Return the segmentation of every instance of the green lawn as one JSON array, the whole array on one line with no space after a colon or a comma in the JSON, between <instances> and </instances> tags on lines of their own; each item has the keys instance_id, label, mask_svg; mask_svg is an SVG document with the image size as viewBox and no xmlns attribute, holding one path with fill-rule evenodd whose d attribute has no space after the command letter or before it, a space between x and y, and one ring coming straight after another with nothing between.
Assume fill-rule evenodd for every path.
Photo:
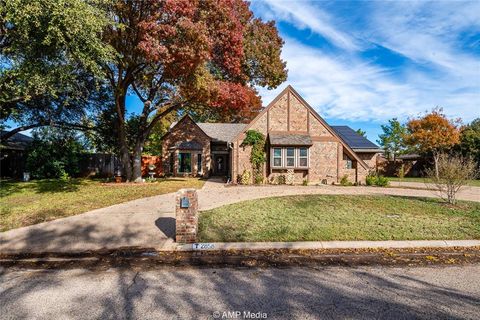
<instances>
[{"instance_id":1,"label":"green lawn","mask_svg":"<svg viewBox=\"0 0 480 320\"><path fill-rule=\"evenodd\" d=\"M389 177L387 178L391 181L413 182L420 182L422 183L427 182L431 182L431 180L426 178L416 177L406 177L402 179L401 179L397 177ZM467 185L480 187L480 180L469 180Z\"/></svg>"},{"instance_id":2,"label":"green lawn","mask_svg":"<svg viewBox=\"0 0 480 320\"><path fill-rule=\"evenodd\" d=\"M452 207L434 199L414 198L387 196L309 195L305 196L290 196L247 201L202 212L200 216L199 228L200 242L268 241L309 241L332 240L391 240L436 239L480 239L480 203L470 202L460 202L457 207Z\"/></svg>"},{"instance_id":3,"label":"green lawn","mask_svg":"<svg viewBox=\"0 0 480 320\"><path fill-rule=\"evenodd\" d=\"M120 203L144 197L152 196L176 191L182 188L201 188L205 182L198 179L170 178L172 179L163 179L153 183L133 184L127 184L103 183L97 180L83 179L74 179L69 183L62 183L57 180L36 180L28 182L0 181L0 231L26 226L63 217L69 216Z\"/></svg>"}]
</instances>

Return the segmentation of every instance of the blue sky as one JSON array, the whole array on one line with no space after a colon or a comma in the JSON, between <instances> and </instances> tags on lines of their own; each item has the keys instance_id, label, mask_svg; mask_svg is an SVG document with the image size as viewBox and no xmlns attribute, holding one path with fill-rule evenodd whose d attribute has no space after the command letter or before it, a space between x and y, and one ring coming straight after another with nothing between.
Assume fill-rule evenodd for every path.
<instances>
[{"instance_id":1,"label":"blue sky","mask_svg":"<svg viewBox=\"0 0 480 320\"><path fill-rule=\"evenodd\" d=\"M480 1L439 1L435 2L419 1L305 1L264 0L252 2L251 8L256 16L266 20L275 20L280 33L285 42L282 54L289 71L288 80L274 91L258 88L265 106L289 83L332 125L344 124L367 131L368 138L375 142L381 130L380 126L395 116L402 121L438 106L451 118L462 118L465 124L480 116ZM130 112L140 111L140 101L131 95L127 100L127 107Z\"/></svg>"},{"instance_id":2,"label":"blue sky","mask_svg":"<svg viewBox=\"0 0 480 320\"><path fill-rule=\"evenodd\" d=\"M287 63L289 74L287 82L272 91L259 88L265 106L287 85L291 84L330 124L346 124L355 129L361 128L366 131L370 140L375 141L381 131L380 126L395 116L403 121L438 106L443 107L445 113L452 118L461 117L466 123L480 116L480 1L465 2L459 1L296 1L265 0L252 2L251 7L257 17L267 20L275 20L285 44L282 56Z\"/></svg>"}]
</instances>

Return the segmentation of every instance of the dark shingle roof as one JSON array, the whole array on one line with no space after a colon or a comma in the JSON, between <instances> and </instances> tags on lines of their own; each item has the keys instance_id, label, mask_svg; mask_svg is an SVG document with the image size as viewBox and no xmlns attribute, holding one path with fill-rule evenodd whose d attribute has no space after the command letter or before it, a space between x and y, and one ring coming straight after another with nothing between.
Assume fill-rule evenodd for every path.
<instances>
[{"instance_id":1,"label":"dark shingle roof","mask_svg":"<svg viewBox=\"0 0 480 320\"><path fill-rule=\"evenodd\" d=\"M270 144L273 146L310 146L313 144L310 136L308 135L283 133L281 134L277 134L279 133L274 134L270 133L269 136Z\"/></svg>"},{"instance_id":2,"label":"dark shingle roof","mask_svg":"<svg viewBox=\"0 0 480 320\"><path fill-rule=\"evenodd\" d=\"M331 126L331 127L349 147L355 151L363 149L374 150L381 150L378 146L359 134L351 128L347 126Z\"/></svg>"},{"instance_id":3,"label":"dark shingle roof","mask_svg":"<svg viewBox=\"0 0 480 320\"><path fill-rule=\"evenodd\" d=\"M1 140L1 144L3 148L8 149L24 150L33 140L33 138L26 135L20 133L16 133L6 141ZM6 131L2 130L0 134L1 135L9 131Z\"/></svg>"},{"instance_id":4,"label":"dark shingle roof","mask_svg":"<svg viewBox=\"0 0 480 320\"><path fill-rule=\"evenodd\" d=\"M196 123L212 140L230 142L245 128L246 124L236 123Z\"/></svg>"}]
</instances>

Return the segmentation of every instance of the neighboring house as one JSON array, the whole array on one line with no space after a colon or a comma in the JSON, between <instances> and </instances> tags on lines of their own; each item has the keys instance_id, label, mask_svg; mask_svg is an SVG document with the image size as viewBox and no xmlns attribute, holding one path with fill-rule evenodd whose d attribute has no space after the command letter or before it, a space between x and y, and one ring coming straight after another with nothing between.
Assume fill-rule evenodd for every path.
<instances>
[{"instance_id":1,"label":"neighboring house","mask_svg":"<svg viewBox=\"0 0 480 320\"><path fill-rule=\"evenodd\" d=\"M164 173L175 175L209 176L214 175L232 177L234 181L246 170L252 171L250 160L251 147L241 145L247 130L257 130L266 136L267 161L263 169L264 175L270 182L274 182L277 176L284 174L287 169L293 169L295 174L295 182L300 183L304 180L329 184L339 182L344 175L348 176L350 181L363 183L369 171L375 168L376 156L383 151L370 141L354 132L351 128L344 126L330 127L317 113L292 87L288 86L253 120L247 124L207 123L196 123L188 116L183 117L178 123L174 124L164 138L162 160Z\"/></svg>"},{"instance_id":2,"label":"neighboring house","mask_svg":"<svg viewBox=\"0 0 480 320\"><path fill-rule=\"evenodd\" d=\"M21 133L16 133L6 141L2 141L0 147L0 157L1 161L0 166L0 176L3 177L19 178L23 176L23 172L25 171L26 151L27 148L34 139ZM7 131L1 131L1 134L3 134Z\"/></svg>"}]
</instances>

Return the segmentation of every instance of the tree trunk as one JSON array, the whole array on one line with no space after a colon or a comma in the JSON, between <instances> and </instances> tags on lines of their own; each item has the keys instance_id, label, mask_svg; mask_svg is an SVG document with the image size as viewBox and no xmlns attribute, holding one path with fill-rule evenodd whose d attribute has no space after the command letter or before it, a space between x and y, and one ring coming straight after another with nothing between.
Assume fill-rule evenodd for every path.
<instances>
[{"instance_id":1,"label":"tree trunk","mask_svg":"<svg viewBox=\"0 0 480 320\"><path fill-rule=\"evenodd\" d=\"M439 157L439 153L435 151L434 150L433 155L435 171L435 176L438 181L439 178L439 169L438 165Z\"/></svg>"},{"instance_id":2,"label":"tree trunk","mask_svg":"<svg viewBox=\"0 0 480 320\"><path fill-rule=\"evenodd\" d=\"M120 94L116 93L116 104L118 124L118 132L119 150L120 160L122 163L123 170L123 174L127 181L132 181L132 165L128 146L127 139L126 131L125 112L125 101L126 97L124 94Z\"/></svg>"},{"instance_id":3,"label":"tree trunk","mask_svg":"<svg viewBox=\"0 0 480 320\"><path fill-rule=\"evenodd\" d=\"M137 143L137 144L133 153L132 158L133 163L132 170L132 178L131 176L132 181L136 182L136 183L144 181L142 180L141 163L141 158L143 147L143 143Z\"/></svg>"}]
</instances>

